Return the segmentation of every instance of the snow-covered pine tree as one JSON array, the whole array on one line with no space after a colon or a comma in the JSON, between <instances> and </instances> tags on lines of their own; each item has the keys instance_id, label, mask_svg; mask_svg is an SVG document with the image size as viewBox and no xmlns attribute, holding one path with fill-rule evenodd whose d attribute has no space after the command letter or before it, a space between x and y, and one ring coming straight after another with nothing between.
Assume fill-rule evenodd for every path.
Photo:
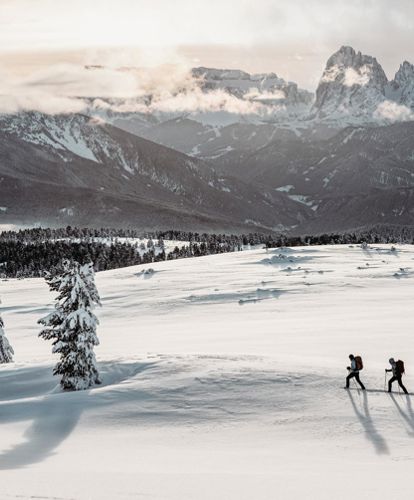
<instances>
[{"instance_id":1,"label":"snow-covered pine tree","mask_svg":"<svg viewBox=\"0 0 414 500\"><path fill-rule=\"evenodd\" d=\"M38 335L47 340L53 340L53 353L60 354L60 359L54 369L53 375L61 375L61 385L63 389L72 390L84 390L100 382L95 355L93 350L99 343L96 331L98 320L92 311L96 305L100 305L100 298L94 282L94 272L92 263L81 265L77 262L63 261L61 274L54 277L49 276L45 277L51 290L59 292L54 312L38 321L45 327Z\"/></svg>"},{"instance_id":2,"label":"snow-covered pine tree","mask_svg":"<svg viewBox=\"0 0 414 500\"><path fill-rule=\"evenodd\" d=\"M0 363L9 363L13 361L13 357L14 351L5 335L4 328L4 323L0 314Z\"/></svg>"},{"instance_id":3,"label":"snow-covered pine tree","mask_svg":"<svg viewBox=\"0 0 414 500\"><path fill-rule=\"evenodd\" d=\"M161 235L158 239L157 245L161 251L165 250L165 244L164 240L162 236Z\"/></svg>"}]
</instances>

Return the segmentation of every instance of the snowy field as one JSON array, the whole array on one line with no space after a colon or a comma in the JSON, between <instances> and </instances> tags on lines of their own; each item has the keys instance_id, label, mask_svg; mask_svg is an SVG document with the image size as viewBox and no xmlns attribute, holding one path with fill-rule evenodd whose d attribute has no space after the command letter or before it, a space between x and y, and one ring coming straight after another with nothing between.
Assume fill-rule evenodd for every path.
<instances>
[{"instance_id":1,"label":"snowy field","mask_svg":"<svg viewBox=\"0 0 414 500\"><path fill-rule=\"evenodd\" d=\"M42 279L0 281L6 333L16 352L14 365L0 366L0 455L1 499L93 500L158 499L179 500L346 499L388 499L411 498L414 454L414 397L384 394L384 370L391 355L406 362L406 387L414 393L413 291L414 277L414 246L382 246L365 249L347 246L257 250L150 264L156 272L144 275L140 266L99 273L96 278L103 306L99 311L101 346L96 349L104 385L85 392L62 393L51 373L54 362L50 344L38 338L37 320L52 308L53 296ZM369 391L343 390L349 353L362 354L365 366L361 376Z\"/></svg>"}]
</instances>

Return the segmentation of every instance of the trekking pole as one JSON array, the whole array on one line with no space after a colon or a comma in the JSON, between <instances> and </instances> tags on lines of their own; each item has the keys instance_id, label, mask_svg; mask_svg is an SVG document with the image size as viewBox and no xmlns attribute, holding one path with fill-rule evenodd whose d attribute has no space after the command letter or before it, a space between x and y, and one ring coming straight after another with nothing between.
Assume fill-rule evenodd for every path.
<instances>
[{"instance_id":1,"label":"trekking pole","mask_svg":"<svg viewBox=\"0 0 414 500\"><path fill-rule=\"evenodd\" d=\"M384 393L386 390L386 385L387 377L387 373L385 370L384 383Z\"/></svg>"}]
</instances>

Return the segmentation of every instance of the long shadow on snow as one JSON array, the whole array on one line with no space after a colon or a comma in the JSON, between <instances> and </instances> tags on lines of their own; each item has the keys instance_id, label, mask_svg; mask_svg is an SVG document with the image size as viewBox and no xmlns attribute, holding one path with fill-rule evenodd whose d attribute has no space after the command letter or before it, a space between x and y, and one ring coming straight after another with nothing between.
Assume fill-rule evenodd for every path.
<instances>
[{"instance_id":1,"label":"long shadow on snow","mask_svg":"<svg viewBox=\"0 0 414 500\"><path fill-rule=\"evenodd\" d=\"M90 394L94 390L89 390L76 392L50 391L52 386L57 386L53 381L52 371L49 367L50 379L43 386L47 392L41 399L37 398L40 389L37 384L28 398L27 388L17 395L21 398L7 401L0 401L0 425L20 421L31 421L30 425L24 433L24 441L14 445L0 454L0 470L6 470L20 468L42 461L53 454L54 450L73 432L83 411L91 408ZM100 363L100 370L104 380L104 385L96 388L104 387L109 384L120 383L136 375L154 363L139 363L125 364L115 373L109 373L108 368L112 368L113 363ZM4 370L0 375L0 383L9 378L10 372L14 372L18 379L21 370L35 380L37 371L42 375L46 367L41 367L37 370L30 369L17 370Z\"/></svg>"},{"instance_id":2,"label":"long shadow on snow","mask_svg":"<svg viewBox=\"0 0 414 500\"><path fill-rule=\"evenodd\" d=\"M353 408L355 413L359 420L365 432L366 437L372 444L377 454L389 454L388 446L385 440L376 428L369 411L368 402L368 396L366 391L361 391L363 395L363 404L362 402L363 412L359 409L351 392L347 391L349 397Z\"/></svg>"},{"instance_id":3,"label":"long shadow on snow","mask_svg":"<svg viewBox=\"0 0 414 500\"><path fill-rule=\"evenodd\" d=\"M408 434L414 438L414 414L413 409L411 404L411 400L409 395L405 395L407 406L407 411L404 411L393 394L389 392L389 395L395 406L401 416L411 430L407 430Z\"/></svg>"}]
</instances>

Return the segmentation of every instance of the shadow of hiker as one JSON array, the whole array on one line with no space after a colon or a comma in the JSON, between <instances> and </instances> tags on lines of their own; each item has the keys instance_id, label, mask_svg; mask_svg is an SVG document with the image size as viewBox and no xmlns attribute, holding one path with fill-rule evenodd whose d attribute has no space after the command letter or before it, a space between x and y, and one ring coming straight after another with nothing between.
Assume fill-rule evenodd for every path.
<instances>
[{"instance_id":1,"label":"shadow of hiker","mask_svg":"<svg viewBox=\"0 0 414 500\"><path fill-rule=\"evenodd\" d=\"M368 402L368 396L366 391L361 391L363 395L363 412L359 410L351 391L347 391L350 400L355 413L363 427L366 436L368 440L372 443L377 454L389 454L389 450L387 444L385 440L376 428L369 411Z\"/></svg>"},{"instance_id":2,"label":"shadow of hiker","mask_svg":"<svg viewBox=\"0 0 414 500\"><path fill-rule=\"evenodd\" d=\"M47 395L36 403L12 403L1 407L2 413L0 423L4 422L4 418L10 412L16 416L16 420L32 420L31 424L23 435L24 441L19 443L4 451L0 455L0 470L4 470L20 468L42 461L52 454L55 449L69 436L77 424L83 409L82 401L73 401L66 405L61 396L71 396L68 394Z\"/></svg>"},{"instance_id":3,"label":"shadow of hiker","mask_svg":"<svg viewBox=\"0 0 414 500\"><path fill-rule=\"evenodd\" d=\"M407 413L403 410L395 397L391 392L389 395L399 413L410 429L411 430L407 429L407 433L414 438L414 413L411 404L410 395L405 395L407 403Z\"/></svg>"}]
</instances>

